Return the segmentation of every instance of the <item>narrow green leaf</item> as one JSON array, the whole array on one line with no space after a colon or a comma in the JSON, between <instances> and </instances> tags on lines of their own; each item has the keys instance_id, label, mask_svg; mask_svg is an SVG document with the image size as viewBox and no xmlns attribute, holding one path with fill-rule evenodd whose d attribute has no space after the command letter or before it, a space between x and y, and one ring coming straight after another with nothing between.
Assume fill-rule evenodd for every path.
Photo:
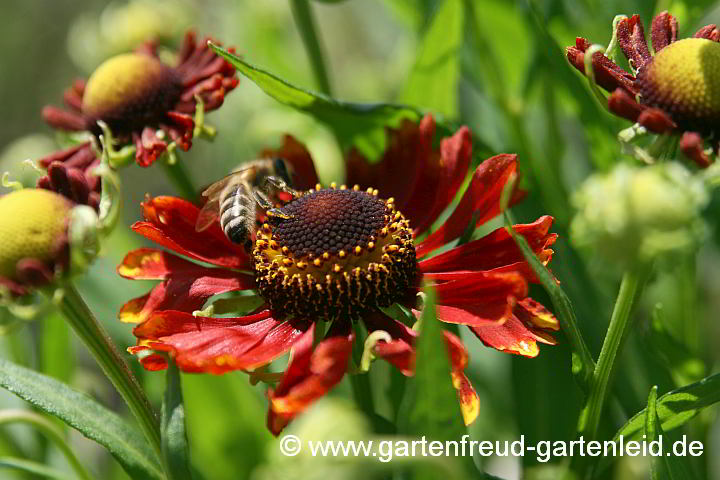
<instances>
[{"instance_id":1,"label":"narrow green leaf","mask_svg":"<svg viewBox=\"0 0 720 480\"><path fill-rule=\"evenodd\" d=\"M74 480L73 476L66 473L37 462L11 457L0 457L0 471L4 468L12 469L47 478L58 480Z\"/></svg>"},{"instance_id":2,"label":"narrow green leaf","mask_svg":"<svg viewBox=\"0 0 720 480\"><path fill-rule=\"evenodd\" d=\"M506 229L510 234L526 260L551 299L562 331L566 336L572 349L572 370L580 386L587 395L590 389L590 384L595 367L595 363L581 334L572 304L569 298L558 284L555 278L547 268L537 257L525 239L514 231L513 224L509 211L506 209L515 180L511 180L505 187L501 201L504 215Z\"/></svg>"},{"instance_id":3,"label":"narrow green leaf","mask_svg":"<svg viewBox=\"0 0 720 480\"><path fill-rule=\"evenodd\" d=\"M700 381L672 391L662 396L657 400L656 411L659 422L659 427L664 431L669 431L684 425L703 409L715 403L720 402L720 374L715 374ZM646 419L646 408L629 420L616 434L614 438L617 441L622 434L626 441L633 440L640 440L642 435Z\"/></svg>"},{"instance_id":4,"label":"narrow green leaf","mask_svg":"<svg viewBox=\"0 0 720 480\"><path fill-rule=\"evenodd\" d=\"M170 361L166 377L167 383L162 408L161 437L164 460L172 480L191 480L188 442L186 433L185 412L179 371L175 363Z\"/></svg>"},{"instance_id":5,"label":"narrow green leaf","mask_svg":"<svg viewBox=\"0 0 720 480\"><path fill-rule=\"evenodd\" d=\"M653 456L651 459L651 480L689 480L697 478L691 469L686 464L684 458L676 456L668 451L663 443L663 451L661 451L659 456ZM645 426L644 430L647 442L655 442L664 436L664 432L660 424L657 412L657 385L651 389L646 410Z\"/></svg>"},{"instance_id":6,"label":"narrow green leaf","mask_svg":"<svg viewBox=\"0 0 720 480\"><path fill-rule=\"evenodd\" d=\"M59 418L82 434L103 446L112 454L132 478L144 478L156 480L164 480L161 467L156 456L139 431L131 427L118 415L104 407L88 396L73 389L61 382L10 362L0 359L0 386L20 397L44 412Z\"/></svg>"},{"instance_id":7,"label":"narrow green leaf","mask_svg":"<svg viewBox=\"0 0 720 480\"><path fill-rule=\"evenodd\" d=\"M412 382L415 386L413 406L409 418L411 432L419 436L426 436L433 441L458 440L468 433L462 418L456 393L451 381L451 369L446 342L443 337L442 329L436 317L435 302L435 293L430 289L426 289L426 295L421 322L421 329L416 348L416 372ZM421 479L423 472L419 473Z\"/></svg>"},{"instance_id":8,"label":"narrow green leaf","mask_svg":"<svg viewBox=\"0 0 720 480\"><path fill-rule=\"evenodd\" d=\"M449 118L455 118L458 113L458 91L460 75L460 59L464 26L464 7L461 0L444 0L435 13L420 45L417 59L403 91L399 98L400 102L424 108L444 115Z\"/></svg>"},{"instance_id":9,"label":"narrow green leaf","mask_svg":"<svg viewBox=\"0 0 720 480\"><path fill-rule=\"evenodd\" d=\"M344 151L354 146L371 161L377 160L386 148L386 127L398 127L403 119L418 121L421 117L421 112L411 107L381 103L375 104L361 104L341 101L297 87L269 72L251 64L222 48L211 43L210 47L229 62L241 73L256 84L267 94L281 103L311 115L334 132Z\"/></svg>"}]
</instances>

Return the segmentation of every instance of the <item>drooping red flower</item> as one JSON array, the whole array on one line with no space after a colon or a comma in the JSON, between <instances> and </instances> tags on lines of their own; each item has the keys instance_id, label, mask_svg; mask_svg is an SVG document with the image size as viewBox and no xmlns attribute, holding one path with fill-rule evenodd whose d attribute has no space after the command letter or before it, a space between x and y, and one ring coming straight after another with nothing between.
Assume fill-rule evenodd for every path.
<instances>
[{"instance_id":1,"label":"drooping red flower","mask_svg":"<svg viewBox=\"0 0 720 480\"><path fill-rule=\"evenodd\" d=\"M270 390L269 428L276 434L291 420L340 381L346 373L354 339L354 322L362 322L369 332L387 333L371 350L407 375L413 375L416 333L410 326L415 319L401 321L389 316L381 309L398 303L418 318L422 308L416 303L425 283L432 285L437 295L437 318L444 322L466 325L483 343L499 350L531 357L538 355L538 343L555 344L548 332L559 329L556 317L528 296L528 284L536 279L509 234L503 229L435 255L437 249L458 239L472 221L479 226L499 214L501 191L517 167L516 155L500 155L487 159L475 171L458 205L445 222L429 233L440 213L448 207L464 181L471 161L471 134L465 126L433 148L435 122L429 115L418 124L407 121L400 128L388 131L389 147L380 162L371 166L355 151L348 156L348 181L357 184L354 188L336 187L310 189L282 207L291 219L269 219L257 230L252 255L228 241L217 223L200 235L194 228L199 208L179 198L157 197L143 203L145 221L134 224L132 229L173 252L144 248L129 253L117 270L125 278L162 280L150 293L128 302L119 313L121 320L139 324L133 329L139 344L129 350L148 354L140 360L150 370L166 368L165 357L147 351L168 352L182 371L216 373L259 368L292 349L291 360L276 388ZM464 373L469 357L461 340L450 332L444 332L452 367L451 373L466 422L472 421L478 414L478 397ZM264 304L249 315L229 318L193 316L215 294L253 289ZM514 226L544 262L550 262L555 235L549 232L553 218L545 216L530 224ZM289 135L280 149L264 152L286 158L303 179L296 185L306 187L317 179L309 153ZM331 323L327 331L316 332L318 318Z\"/></svg>"},{"instance_id":2,"label":"drooping red flower","mask_svg":"<svg viewBox=\"0 0 720 480\"><path fill-rule=\"evenodd\" d=\"M147 167L166 151L170 141L186 152L192 145L196 96L202 99L205 111L215 110L222 105L225 95L236 87L238 80L234 67L216 54L207 45L207 41L197 44L194 32L188 32L180 49L174 67L163 63L158 57L155 44L146 43L134 52L110 58L97 68L88 80L76 80L63 96L67 110L51 106L44 107L42 114L46 122L55 128L67 131L87 131L97 138L102 133L97 121L106 122L119 145L135 145L135 160L138 165ZM97 203L94 193L99 192L99 181L90 171L101 162L91 141L40 158L39 164L50 173L38 181L38 186L60 192L77 202L77 196L86 196L85 190L91 192L91 203Z\"/></svg>"},{"instance_id":3,"label":"drooping red flower","mask_svg":"<svg viewBox=\"0 0 720 480\"><path fill-rule=\"evenodd\" d=\"M652 53L645 37L643 25L638 14L618 22L616 32L617 42L636 73L626 71L600 52L593 54L592 61L597 84L612 94L608 98L609 109L616 114L637 123L658 134L680 134L680 148L686 156L702 167L707 167L713 161L706 151L706 144L717 156L720 145L718 141L720 114L720 80L715 73L720 67L720 32L715 25L708 25L698 30L692 38L677 40L678 21L666 11L653 18L651 29ZM575 45L567 48L567 56L572 66L585 73L584 57L591 44L586 38L578 37Z\"/></svg>"}]
</instances>

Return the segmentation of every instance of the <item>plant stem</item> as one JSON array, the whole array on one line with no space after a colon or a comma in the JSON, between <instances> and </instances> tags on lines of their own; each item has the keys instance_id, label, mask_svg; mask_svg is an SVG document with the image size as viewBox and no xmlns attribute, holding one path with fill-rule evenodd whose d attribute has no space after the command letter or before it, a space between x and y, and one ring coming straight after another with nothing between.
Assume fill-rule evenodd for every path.
<instances>
[{"instance_id":1,"label":"plant stem","mask_svg":"<svg viewBox=\"0 0 720 480\"><path fill-rule=\"evenodd\" d=\"M0 412L0 425L17 422L27 423L43 433L53 441L66 458L69 464L81 480L92 480L93 478L85 468L67 443L62 431L53 423L44 417L36 413L26 410L4 410Z\"/></svg>"},{"instance_id":2,"label":"plant stem","mask_svg":"<svg viewBox=\"0 0 720 480\"><path fill-rule=\"evenodd\" d=\"M294 20L297 27L310 60L314 76L319 89L323 93L327 95L331 95L331 88L327 70L325 65L323 52L310 5L309 0L290 0Z\"/></svg>"},{"instance_id":3,"label":"plant stem","mask_svg":"<svg viewBox=\"0 0 720 480\"><path fill-rule=\"evenodd\" d=\"M192 201L196 200L198 196L198 192L190 178L186 168L182 162L177 160L172 163L165 161L157 162L161 163L165 172L167 177L180 194L187 200Z\"/></svg>"},{"instance_id":4,"label":"plant stem","mask_svg":"<svg viewBox=\"0 0 720 480\"><path fill-rule=\"evenodd\" d=\"M372 419L375 413L372 389L367 373L349 374L354 399L357 405ZM362 328L356 328L355 341L353 346L352 361L355 367L360 366L365 340L367 336ZM352 369L357 371L357 367Z\"/></svg>"},{"instance_id":5,"label":"plant stem","mask_svg":"<svg viewBox=\"0 0 720 480\"><path fill-rule=\"evenodd\" d=\"M636 301L640 296L651 270L649 265L639 265L628 270L623 277L608 329L597 364L594 371L589 395L580 417L578 428L579 433L587 441L595 439L601 416L603 412L609 391L609 387L616 365L618 354L631 329L631 312Z\"/></svg>"},{"instance_id":6,"label":"plant stem","mask_svg":"<svg viewBox=\"0 0 720 480\"><path fill-rule=\"evenodd\" d=\"M83 342L122 397L137 420L148 441L157 454L162 459L160 434L158 421L147 398L107 333L94 316L76 289L70 282L64 286L64 293L60 306L61 311L70 325Z\"/></svg>"}]
</instances>

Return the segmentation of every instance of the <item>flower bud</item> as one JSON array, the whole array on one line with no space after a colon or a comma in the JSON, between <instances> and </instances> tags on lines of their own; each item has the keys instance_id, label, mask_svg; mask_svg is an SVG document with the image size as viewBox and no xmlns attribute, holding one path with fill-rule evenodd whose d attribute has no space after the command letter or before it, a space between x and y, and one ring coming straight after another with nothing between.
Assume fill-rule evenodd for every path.
<instances>
[{"instance_id":1,"label":"flower bud","mask_svg":"<svg viewBox=\"0 0 720 480\"><path fill-rule=\"evenodd\" d=\"M8 287L14 294L25 294L26 287L49 283L56 274L68 267L68 233L69 215L73 204L62 196L52 192L40 189L23 189L0 197L0 282Z\"/></svg>"},{"instance_id":2,"label":"flower bud","mask_svg":"<svg viewBox=\"0 0 720 480\"><path fill-rule=\"evenodd\" d=\"M708 202L708 194L701 179L693 176L681 164L669 163L642 168L620 165L607 174L596 174L587 179L573 197L573 204L578 210L571 226L572 239L578 244L592 248L610 259L626 264L637 260L648 261L662 254L695 248L705 235L705 225L699 213Z\"/></svg>"}]
</instances>

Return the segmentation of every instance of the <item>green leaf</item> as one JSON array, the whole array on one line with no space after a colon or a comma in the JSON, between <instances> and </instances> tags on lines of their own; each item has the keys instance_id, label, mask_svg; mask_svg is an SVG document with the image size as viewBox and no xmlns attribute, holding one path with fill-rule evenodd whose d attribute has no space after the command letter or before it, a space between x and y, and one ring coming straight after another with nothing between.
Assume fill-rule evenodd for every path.
<instances>
[{"instance_id":1,"label":"green leaf","mask_svg":"<svg viewBox=\"0 0 720 480\"><path fill-rule=\"evenodd\" d=\"M458 91L460 75L460 56L462 47L464 24L464 7L461 0L444 0L435 13L420 45L417 59L403 91L399 98L400 102L428 109L452 119L458 116Z\"/></svg>"},{"instance_id":2,"label":"green leaf","mask_svg":"<svg viewBox=\"0 0 720 480\"><path fill-rule=\"evenodd\" d=\"M451 381L451 369L447 346L443 336L443 331L436 316L434 291L427 288L425 302L421 319L421 330L417 342L415 375L413 379L414 388L414 399L409 418L411 433L428 437L429 439L442 441L459 439L467 433L462 417L456 393ZM423 472L418 472L421 479Z\"/></svg>"},{"instance_id":3,"label":"green leaf","mask_svg":"<svg viewBox=\"0 0 720 480\"><path fill-rule=\"evenodd\" d=\"M57 480L74 480L73 476L53 468L48 467L43 464L28 460L11 457L0 457L0 471L4 468L14 469L34 475Z\"/></svg>"},{"instance_id":4,"label":"green leaf","mask_svg":"<svg viewBox=\"0 0 720 480\"><path fill-rule=\"evenodd\" d=\"M180 377L177 367L174 362L169 362L166 388L162 406L161 437L164 460L169 474L173 480L191 480L188 441L186 431L185 412Z\"/></svg>"},{"instance_id":5,"label":"green leaf","mask_svg":"<svg viewBox=\"0 0 720 480\"><path fill-rule=\"evenodd\" d=\"M680 427L689 421L703 409L715 403L720 402L720 374L715 374L700 381L672 391L662 396L657 400L656 411L659 422L659 426L662 430L667 431ZM629 420L616 434L614 439L618 440L620 435L624 436L625 440L640 440L642 435L646 419L646 408Z\"/></svg>"},{"instance_id":6,"label":"green leaf","mask_svg":"<svg viewBox=\"0 0 720 480\"><path fill-rule=\"evenodd\" d=\"M381 103L375 104L361 104L341 101L297 87L269 72L251 64L222 48L211 43L210 47L229 62L241 73L256 84L266 93L279 102L293 108L307 113L326 125L337 137L344 151L354 146L371 161L378 159L385 149L387 142L385 128L399 126L403 119L418 121L422 115L420 111L411 107Z\"/></svg>"},{"instance_id":7,"label":"green leaf","mask_svg":"<svg viewBox=\"0 0 720 480\"><path fill-rule=\"evenodd\" d=\"M156 480L164 480L161 467L151 448L140 433L129 425L118 415L104 407L88 396L75 390L56 380L10 362L0 359L0 386L20 397L44 412L57 417L87 437L106 447L132 478L144 478Z\"/></svg>"},{"instance_id":8,"label":"green leaf","mask_svg":"<svg viewBox=\"0 0 720 480\"><path fill-rule=\"evenodd\" d=\"M662 451L659 456L651 456L651 480L688 480L696 478L692 470L685 464L685 460L681 457L677 457L669 452ZM657 412L657 385L651 389L648 400L644 430L647 442L655 442L664 436L664 432L660 424Z\"/></svg>"}]
</instances>

